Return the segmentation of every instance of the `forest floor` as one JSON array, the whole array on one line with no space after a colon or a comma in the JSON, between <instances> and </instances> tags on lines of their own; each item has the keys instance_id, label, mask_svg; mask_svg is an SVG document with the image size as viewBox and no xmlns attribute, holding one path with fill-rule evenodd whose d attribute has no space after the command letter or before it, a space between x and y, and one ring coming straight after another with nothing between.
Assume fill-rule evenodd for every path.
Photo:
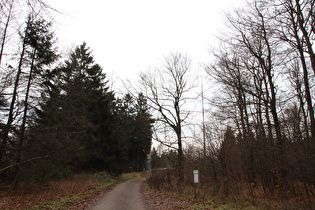
<instances>
[{"instance_id":1,"label":"forest floor","mask_svg":"<svg viewBox=\"0 0 315 210\"><path fill-rule=\"evenodd\" d=\"M105 193L114 188L117 184L126 179L143 177L143 174L128 174L116 179L114 179L105 174L83 175L77 175L73 177L58 181L53 181L48 184L39 186L37 185L20 185L18 189L12 191L9 186L0 186L0 209L90 209ZM228 199L198 200L188 196L162 191L151 190L146 183L142 189L144 196L144 203L152 209L315 209L313 205L300 205L295 202L288 200L283 201L261 200L252 200L236 198ZM293 205L288 205L291 201Z\"/></svg>"},{"instance_id":2,"label":"forest floor","mask_svg":"<svg viewBox=\"0 0 315 210\"><path fill-rule=\"evenodd\" d=\"M18 189L14 190L11 190L10 186L0 186L0 209L89 209L109 191L116 187L121 181L132 178L138 178L142 175L133 174L129 174L117 179L109 179L100 183L98 179L93 176L87 175L81 175L63 180L50 182L51 183L42 186L34 185L20 185ZM192 209L195 204L193 201L177 197L173 197L163 193L151 190L147 186L143 186L141 191L143 192L145 205L150 209Z\"/></svg>"},{"instance_id":3,"label":"forest floor","mask_svg":"<svg viewBox=\"0 0 315 210\"><path fill-rule=\"evenodd\" d=\"M0 186L0 209L81 209L87 207L89 203L93 203L93 198L97 199L97 196L114 187L121 179L114 179L105 173L99 173L91 175L85 174L75 175L72 177L57 181L52 181L43 185L33 184L20 184L17 189L13 190L10 186Z\"/></svg>"}]
</instances>

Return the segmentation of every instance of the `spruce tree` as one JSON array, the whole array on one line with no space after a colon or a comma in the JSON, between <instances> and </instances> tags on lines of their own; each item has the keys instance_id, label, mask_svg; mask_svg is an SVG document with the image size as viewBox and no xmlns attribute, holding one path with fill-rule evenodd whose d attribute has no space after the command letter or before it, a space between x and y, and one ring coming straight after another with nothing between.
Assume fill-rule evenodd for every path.
<instances>
[{"instance_id":1,"label":"spruce tree","mask_svg":"<svg viewBox=\"0 0 315 210\"><path fill-rule=\"evenodd\" d=\"M154 122L151 115L150 116L149 109L147 103L147 101L143 95L141 94L140 93L136 101L135 107L136 115L134 119L134 123L133 138L134 136L131 146L130 151L133 155L135 163L136 168L134 168L138 171L142 171L146 169L147 157L149 154L151 149L152 133L152 123Z\"/></svg>"},{"instance_id":2,"label":"spruce tree","mask_svg":"<svg viewBox=\"0 0 315 210\"><path fill-rule=\"evenodd\" d=\"M70 55L69 59L65 61L64 65L60 66L51 73L51 79L47 81L48 98L38 111L38 119L33 131L34 138L39 146L37 152L44 154L48 154L52 157L51 162L63 171L69 171L76 172L84 170L93 170L93 167L101 168L101 166L90 164L94 156L98 157L103 155L98 143L103 139L103 136L101 128L109 122L110 112L110 105L113 95L106 86L105 75L99 65L94 63L94 60L88 47L84 43L75 49Z\"/></svg>"},{"instance_id":3,"label":"spruce tree","mask_svg":"<svg viewBox=\"0 0 315 210\"><path fill-rule=\"evenodd\" d=\"M53 42L54 36L50 29L51 24L46 22L44 19L37 19L30 15L27 28L25 32L24 40L27 47L25 50L26 57L30 59L30 64L27 81L25 97L23 103L24 106L23 111L22 123L20 129L18 137L16 157L16 163L19 164L22 160L22 154L24 146L25 139L27 126L27 121L29 121L30 103L30 99L32 95L32 90L31 87L34 88L33 92L37 93L41 89L37 86L42 82L42 74L45 70L45 66L52 64L57 58L56 50L53 47ZM15 175L14 188L16 187L17 181L18 171L18 167L15 167Z\"/></svg>"}]
</instances>

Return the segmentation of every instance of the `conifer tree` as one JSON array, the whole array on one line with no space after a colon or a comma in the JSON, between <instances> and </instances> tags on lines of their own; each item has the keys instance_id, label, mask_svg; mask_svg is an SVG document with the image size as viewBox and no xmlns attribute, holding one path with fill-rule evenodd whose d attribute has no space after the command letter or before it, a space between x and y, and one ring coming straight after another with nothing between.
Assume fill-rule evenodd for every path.
<instances>
[{"instance_id":1,"label":"conifer tree","mask_svg":"<svg viewBox=\"0 0 315 210\"><path fill-rule=\"evenodd\" d=\"M113 93L109 92L106 86L105 75L99 65L94 63L94 60L88 47L84 43L75 49L63 66L59 67L52 72L52 77L48 83L47 90L49 90L49 98L38 111L38 121L36 126L33 131L34 138L39 146L38 155L49 154L52 158L52 163L59 166L63 170L66 168L74 172L85 170L93 170L93 168L101 169L103 166L100 160L104 152L100 142L103 141L106 135L102 129L108 125L110 121L110 105L113 98Z\"/></svg>"},{"instance_id":2,"label":"conifer tree","mask_svg":"<svg viewBox=\"0 0 315 210\"><path fill-rule=\"evenodd\" d=\"M24 98L24 108L23 112L22 123L20 127L19 136L17 144L16 164L20 163L22 159L22 152L24 145L27 126L28 114L30 108L29 101L32 92L31 88L36 82L41 81L41 76L44 71L44 67L51 64L57 59L57 55L53 46L53 33L49 29L51 24L46 22L44 19L36 19L30 15L29 20L28 27L25 33L24 39L27 47L26 50L26 55L30 60L30 64L27 81L25 97ZM14 187L16 186L17 180L18 171L18 167L15 167L15 180ZM37 92L37 89L34 90Z\"/></svg>"}]
</instances>

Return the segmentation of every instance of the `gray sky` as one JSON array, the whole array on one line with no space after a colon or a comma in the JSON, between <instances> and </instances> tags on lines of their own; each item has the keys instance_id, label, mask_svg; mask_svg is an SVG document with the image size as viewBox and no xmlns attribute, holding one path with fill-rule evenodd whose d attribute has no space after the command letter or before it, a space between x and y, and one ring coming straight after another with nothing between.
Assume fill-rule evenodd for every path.
<instances>
[{"instance_id":1,"label":"gray sky","mask_svg":"<svg viewBox=\"0 0 315 210\"><path fill-rule=\"evenodd\" d=\"M115 93L122 94L127 92L121 81L129 80L133 83L137 81L140 73L149 69L161 66L165 56L175 52L186 53L192 60L192 68L196 77L203 73L200 64L212 62L209 52L210 46L215 46L218 42L215 36L224 25L224 13L245 3L245 0L101 0L47 0L50 5L64 14L56 14L55 32L64 51L71 49L85 41L92 51L96 62L102 66L104 71L108 76L110 86L114 88ZM194 133L201 121L201 102L198 98L191 106L194 113L190 120L195 126L187 130L188 133Z\"/></svg>"},{"instance_id":2,"label":"gray sky","mask_svg":"<svg viewBox=\"0 0 315 210\"><path fill-rule=\"evenodd\" d=\"M198 69L198 64L210 61L208 50L210 45L215 45L217 41L215 35L219 29L223 27L223 12L243 4L246 0L127 0L91 0L87 1L79 0L47 0L49 4L64 14L56 15L57 24L55 22L56 33L62 48L67 49L80 45L84 40L92 50L96 62L101 65L106 73L111 74L122 79L137 79L139 72L159 66L163 60L165 56L172 52L177 52L186 53L192 59L194 68Z\"/></svg>"}]
</instances>

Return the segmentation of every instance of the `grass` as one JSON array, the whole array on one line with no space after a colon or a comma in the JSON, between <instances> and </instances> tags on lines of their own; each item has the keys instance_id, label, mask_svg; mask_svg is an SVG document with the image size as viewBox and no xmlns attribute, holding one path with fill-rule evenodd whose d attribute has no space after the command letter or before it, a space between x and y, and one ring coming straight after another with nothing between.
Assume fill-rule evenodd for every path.
<instances>
[{"instance_id":1,"label":"grass","mask_svg":"<svg viewBox=\"0 0 315 210\"><path fill-rule=\"evenodd\" d=\"M71 206L76 205L90 197L93 196L103 190L107 187L117 182L116 180L112 181L111 181L103 183L103 184L95 189L90 190L83 193L81 193L74 195L65 197L61 197L56 200L51 202L43 203L36 205L28 209L40 210L38 209L66 209Z\"/></svg>"},{"instance_id":2,"label":"grass","mask_svg":"<svg viewBox=\"0 0 315 210\"><path fill-rule=\"evenodd\" d=\"M179 185L175 182L166 183L168 182L160 183L158 189L150 189L155 193L159 193L175 198L184 198L190 200L193 204L190 209L243 209L247 210L262 209L315 209L312 203L307 202L306 200L300 201L294 198L281 199L277 198L267 197L260 197L260 198L243 195L242 194L225 196L219 193L215 194L212 192L211 187L200 187L200 190L197 199L195 199L195 190L194 185ZM150 180L146 186L149 187L150 185ZM151 186L157 186L155 182Z\"/></svg>"},{"instance_id":3,"label":"grass","mask_svg":"<svg viewBox=\"0 0 315 210\"><path fill-rule=\"evenodd\" d=\"M151 175L149 173L139 172L131 172L129 173L125 173L120 176L120 179L124 180L128 179L141 178L147 178Z\"/></svg>"},{"instance_id":4,"label":"grass","mask_svg":"<svg viewBox=\"0 0 315 210\"><path fill-rule=\"evenodd\" d=\"M43 209L64 209L71 208L75 209L79 208L83 209L85 204L90 200L114 184L120 181L135 178L146 178L150 175L146 173L127 173L118 178L113 178L105 173L98 173L94 174L83 174L75 175L66 179L58 181L53 181L48 184L39 186L35 184L29 185L21 185L18 190L12 191L8 186L0 186L0 209L28 209L32 210ZM303 202L297 202L291 199L287 200L255 198L239 195L224 197L211 193L211 188L200 188L200 192L196 200L194 197L194 185L180 186L175 182L169 184L165 183L160 184L159 190L155 189L150 189L154 193L163 194L170 197L182 199L186 199L192 203L191 209L244 209L248 210L255 209L312 209L311 205ZM146 183L146 188L149 188L150 183Z\"/></svg>"},{"instance_id":5,"label":"grass","mask_svg":"<svg viewBox=\"0 0 315 210\"><path fill-rule=\"evenodd\" d=\"M59 181L53 181L48 184L40 186L36 184L24 185L19 186L18 190L10 190L10 188L5 186L0 186L0 209L28 209L32 210L43 209L57 209L78 208L83 206L81 205L86 205L87 200L96 196L110 186L120 181L135 178L149 177L147 173L130 173L122 174L119 178L114 178L104 172L100 172L93 174L78 174Z\"/></svg>"},{"instance_id":6,"label":"grass","mask_svg":"<svg viewBox=\"0 0 315 210\"><path fill-rule=\"evenodd\" d=\"M53 181L48 184L40 186L36 184L26 185L22 185L16 190L10 190L10 188L3 188L0 192L0 209L65 209L69 207L81 205L81 203L103 191L109 186L120 181L120 179L115 179L105 173L98 173L94 174L83 174L75 175L59 181Z\"/></svg>"}]
</instances>

